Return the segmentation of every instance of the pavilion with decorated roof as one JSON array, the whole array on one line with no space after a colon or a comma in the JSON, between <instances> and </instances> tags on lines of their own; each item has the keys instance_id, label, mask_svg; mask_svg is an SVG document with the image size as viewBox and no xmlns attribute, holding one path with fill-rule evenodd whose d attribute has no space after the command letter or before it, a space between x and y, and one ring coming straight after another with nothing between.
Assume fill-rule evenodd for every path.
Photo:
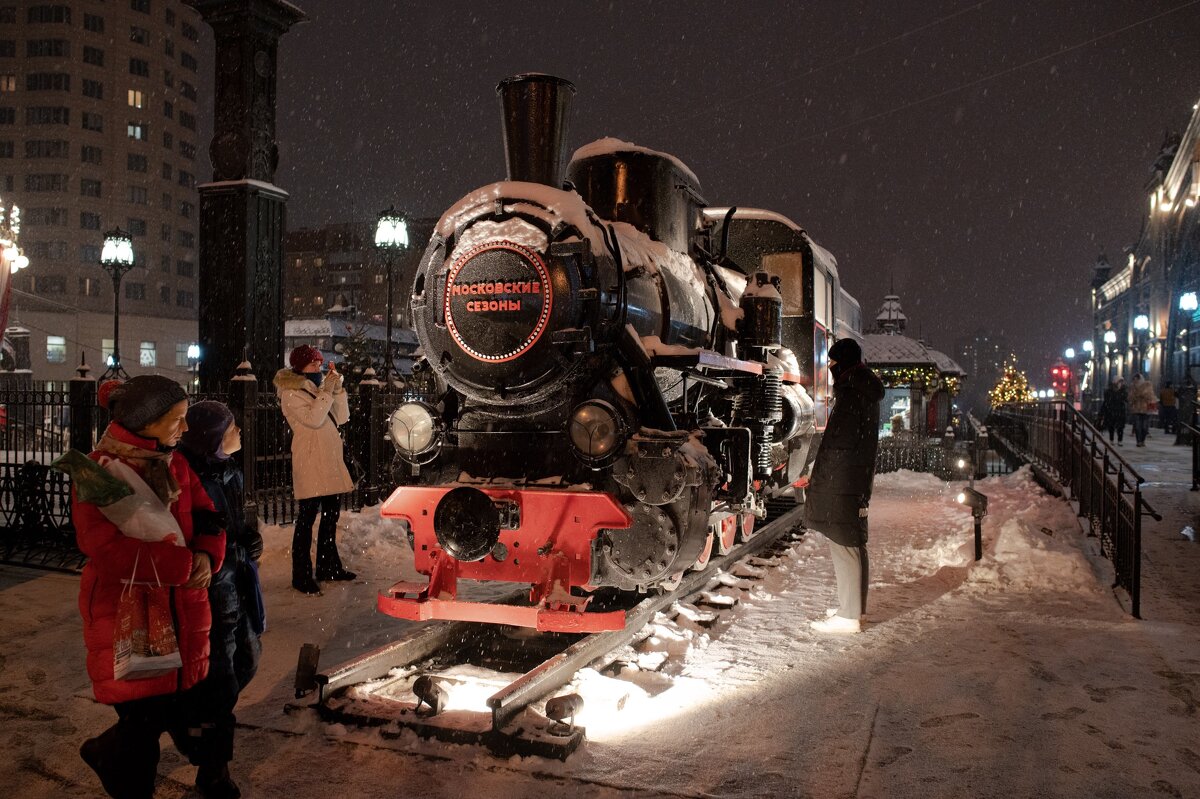
<instances>
[{"instance_id":1,"label":"pavilion with decorated roof","mask_svg":"<svg viewBox=\"0 0 1200 799\"><path fill-rule=\"evenodd\" d=\"M881 410L881 437L904 435L915 437L939 436L950 422L954 411L953 400L959 391L964 372L953 359L922 341L905 336L908 320L902 309L899 296L891 293L885 297L872 329L865 334L863 344L864 361L879 375L885 386L885 395Z\"/></svg>"}]
</instances>

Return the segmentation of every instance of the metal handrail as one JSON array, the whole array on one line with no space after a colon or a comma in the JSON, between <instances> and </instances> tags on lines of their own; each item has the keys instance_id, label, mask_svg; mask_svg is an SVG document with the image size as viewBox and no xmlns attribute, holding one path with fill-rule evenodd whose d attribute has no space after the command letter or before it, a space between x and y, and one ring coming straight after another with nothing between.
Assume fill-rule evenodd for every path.
<instances>
[{"instance_id":1,"label":"metal handrail","mask_svg":"<svg viewBox=\"0 0 1200 799\"><path fill-rule=\"evenodd\" d=\"M1136 478L1139 485L1145 482L1145 478L1141 476L1137 469L1118 452L1113 446L1103 439L1103 432L1085 415L1065 400L1055 399L1047 402L1046 404L1064 406L1095 435L1103 447L1113 458L1117 460Z\"/></svg>"},{"instance_id":2,"label":"metal handrail","mask_svg":"<svg viewBox=\"0 0 1200 799\"><path fill-rule=\"evenodd\" d=\"M988 432L1013 461L1031 463L1043 469L1062 486L1069 499L1078 501L1077 514L1085 518L1088 535L1099 535L1101 552L1113 563L1116 577L1114 585L1128 590L1132 616L1140 619L1141 546L1143 513L1159 521L1162 517L1145 499L1142 488L1145 479L1134 466L1114 449L1101 432L1087 417L1064 400L1030 403L1011 403L994 408Z\"/></svg>"},{"instance_id":3,"label":"metal handrail","mask_svg":"<svg viewBox=\"0 0 1200 799\"><path fill-rule=\"evenodd\" d=\"M1139 486L1147 481L1136 468L1127 460L1108 442L1104 439L1102 431L1084 414L1077 409L1070 403L1061 399L1054 399L1049 401L1030 403L1009 403L1018 406L1036 406L1040 405L1059 406L1066 408L1078 423L1082 423L1091 433L1095 441L1099 443L1106 456L1120 463L1121 466ZM1157 521L1161 521L1162 517L1145 499L1139 492L1138 500L1149 515ZM1117 469L1113 469L1111 473L1116 473Z\"/></svg>"}]
</instances>

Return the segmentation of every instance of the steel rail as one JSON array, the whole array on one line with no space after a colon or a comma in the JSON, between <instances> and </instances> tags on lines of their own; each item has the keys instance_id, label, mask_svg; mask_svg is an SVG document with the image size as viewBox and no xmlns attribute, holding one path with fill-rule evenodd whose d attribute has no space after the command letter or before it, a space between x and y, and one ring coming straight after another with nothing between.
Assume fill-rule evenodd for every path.
<instances>
[{"instance_id":1,"label":"steel rail","mask_svg":"<svg viewBox=\"0 0 1200 799\"><path fill-rule=\"evenodd\" d=\"M606 654L631 642L659 611L706 588L715 578L716 574L737 562L760 552L800 524L804 506L796 506L770 522L746 541L736 546L726 555L716 558L704 570L687 574L674 591L644 599L628 612L624 629L588 635L523 675L490 697L486 702L492 710L494 732L498 732L529 705L570 681L576 672Z\"/></svg>"}]
</instances>

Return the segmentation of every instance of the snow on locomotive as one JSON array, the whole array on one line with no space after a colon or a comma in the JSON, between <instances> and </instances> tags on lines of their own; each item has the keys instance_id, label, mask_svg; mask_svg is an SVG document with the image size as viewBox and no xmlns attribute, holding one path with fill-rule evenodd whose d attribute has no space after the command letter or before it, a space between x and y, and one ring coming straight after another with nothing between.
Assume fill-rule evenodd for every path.
<instances>
[{"instance_id":1,"label":"snow on locomotive","mask_svg":"<svg viewBox=\"0 0 1200 799\"><path fill-rule=\"evenodd\" d=\"M509 180L479 188L443 214L418 269L410 303L422 354L413 374L423 399L404 403L392 413L389 433L408 475L381 508L383 517L406 520L416 568L428 582L398 583L378 596L380 611L405 619L463 619L580 632L623 628L625 611L588 609L597 589L642 592L672 587L687 569L704 568L712 552L726 552L766 514L766 500L799 494L792 484L805 471L828 412L829 386L825 353L833 338L836 306L858 307L839 287L835 261L794 223L769 211L705 207L697 177L675 157L607 138L576 151L562 184L560 174L570 82L532 73L500 82ZM528 584L528 605L464 601L457 596L459 579Z\"/></svg>"}]
</instances>

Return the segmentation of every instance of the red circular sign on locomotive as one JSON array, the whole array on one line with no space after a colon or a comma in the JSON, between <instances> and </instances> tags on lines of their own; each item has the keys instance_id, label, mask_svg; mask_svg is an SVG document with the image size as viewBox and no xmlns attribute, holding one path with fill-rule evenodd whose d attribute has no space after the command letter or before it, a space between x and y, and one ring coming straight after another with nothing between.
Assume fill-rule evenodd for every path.
<instances>
[{"instance_id":1,"label":"red circular sign on locomotive","mask_svg":"<svg viewBox=\"0 0 1200 799\"><path fill-rule=\"evenodd\" d=\"M455 260L447 275L444 294L444 316L449 333L460 348L470 356L482 362L502 363L519 357L535 345L547 328L553 303L549 272L540 254L522 245L506 240L494 240L475 246Z\"/></svg>"}]
</instances>

